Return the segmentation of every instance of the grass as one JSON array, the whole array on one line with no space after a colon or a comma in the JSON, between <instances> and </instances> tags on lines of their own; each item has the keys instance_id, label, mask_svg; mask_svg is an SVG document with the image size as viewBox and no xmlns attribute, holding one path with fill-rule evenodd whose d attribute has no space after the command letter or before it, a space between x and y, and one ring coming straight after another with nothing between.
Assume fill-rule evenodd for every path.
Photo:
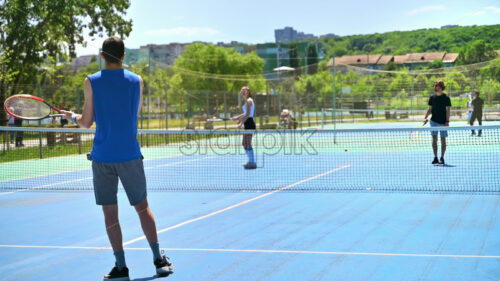
<instances>
[{"instance_id":1,"label":"grass","mask_svg":"<svg viewBox=\"0 0 500 281\"><path fill-rule=\"evenodd\" d=\"M16 148L10 146L8 150L6 148L6 144L1 144L2 150L0 153L0 163L5 162L34 159L57 157L80 154L79 146L76 142L72 144L59 144L52 146L43 145L40 149L40 146L35 146ZM167 139L167 135L159 134L140 135L140 133L137 138L142 148L147 147L155 147L160 146L164 147L167 143L171 144L210 138L226 137L228 135L220 134L205 135L193 134L192 135L182 134L168 135L168 142ZM86 154L91 151L93 140L88 140L81 143L81 154ZM9 140L9 138L5 138L5 140Z\"/></svg>"},{"instance_id":2,"label":"grass","mask_svg":"<svg viewBox=\"0 0 500 281\"><path fill-rule=\"evenodd\" d=\"M35 147L13 148L0 152L0 162L9 162L22 160L35 159L41 159L40 147L34 146ZM45 158L57 157L69 155L79 154L78 144L73 144L71 145L58 145L51 147L46 146L42 146L42 157ZM82 154L90 153L91 146L90 142L82 145Z\"/></svg>"}]
</instances>

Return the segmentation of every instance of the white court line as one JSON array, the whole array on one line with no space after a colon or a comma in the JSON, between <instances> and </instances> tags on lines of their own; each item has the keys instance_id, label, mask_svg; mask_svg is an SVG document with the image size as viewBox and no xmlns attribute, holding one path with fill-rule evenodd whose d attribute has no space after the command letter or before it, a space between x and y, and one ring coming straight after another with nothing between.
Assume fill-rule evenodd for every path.
<instances>
[{"instance_id":1,"label":"white court line","mask_svg":"<svg viewBox=\"0 0 500 281\"><path fill-rule=\"evenodd\" d=\"M19 192L30 191L39 189L52 186L70 183L93 179L93 177L88 177L84 178L73 180L66 181L43 185L29 188L21 189L13 191L0 193L0 196L11 194ZM212 156L210 157L206 157L197 159L193 159L189 160L170 163L166 164L158 165L153 167L149 167L145 168L145 170L155 168L167 166L171 166L188 162L197 161L215 157L216 156Z\"/></svg>"},{"instance_id":2,"label":"white court line","mask_svg":"<svg viewBox=\"0 0 500 281\"><path fill-rule=\"evenodd\" d=\"M424 257L447 258L469 258L492 259L498 259L500 256L496 255L469 255L447 254L425 254L403 253L387 253L365 252L351 252L329 251L312 251L290 250L270 250L248 249L213 249L191 248L162 248L162 250L169 251L184 251L188 252L192 251L197 252L223 252L246 253L263 253L304 254L327 255L347 255L370 256L383 256L406 257ZM99 247L77 246L46 246L24 245L0 245L0 248L27 248L50 249L67 249L90 250L112 250L112 247ZM150 251L150 248L123 248L126 250Z\"/></svg>"},{"instance_id":3,"label":"white court line","mask_svg":"<svg viewBox=\"0 0 500 281\"><path fill-rule=\"evenodd\" d=\"M213 158L215 158L215 156L207 156L209 157L197 158L199 159L194 159L183 161L174 162L170 163L162 164L151 167L147 167L144 169L152 169L161 167L172 166L179 164L190 162L203 160Z\"/></svg>"},{"instance_id":4,"label":"white court line","mask_svg":"<svg viewBox=\"0 0 500 281\"><path fill-rule=\"evenodd\" d=\"M84 171L89 170L92 168L88 166L86 167L72 170L56 172L52 173L47 173L39 175L31 176L24 177L6 180L0 180L0 183L4 183L12 181L20 180L24 180L28 179L37 178L54 175L63 174L67 173ZM16 161L16 163L24 161L48 160L52 160L56 158L68 157L72 157L70 156L56 156L58 157L53 157L42 159L34 159L22 160ZM181 156L184 154L180 153L182 154L176 154L171 156L156 158L150 159L146 159L143 161L151 161L161 159L166 159ZM13 162L5 162L4 165L6 165ZM84 160L87 161L89 160ZM0 166L2 165L1 163Z\"/></svg>"},{"instance_id":5,"label":"white court line","mask_svg":"<svg viewBox=\"0 0 500 281\"><path fill-rule=\"evenodd\" d=\"M268 196L283 190L285 190L308 181L310 181L329 174L346 168L350 167L350 163L345 165L341 166L320 174L304 179L284 187L281 187L269 192L256 197L251 198L216 211L210 213L196 218L191 219L175 225L157 231L158 234L175 229L180 227L218 214L232 209L246 204L251 202ZM124 246L129 245L138 241L142 240L146 238L145 236L142 236L128 241L123 244Z\"/></svg>"},{"instance_id":6,"label":"white court line","mask_svg":"<svg viewBox=\"0 0 500 281\"><path fill-rule=\"evenodd\" d=\"M52 186L70 183L81 181L88 180L92 179L92 177L86 177L88 178L84 178L73 180L67 181L54 183L50 184L43 185L29 188L17 190L9 192L0 193L0 196L5 195L11 194L19 192L30 191L39 189Z\"/></svg>"}]
</instances>

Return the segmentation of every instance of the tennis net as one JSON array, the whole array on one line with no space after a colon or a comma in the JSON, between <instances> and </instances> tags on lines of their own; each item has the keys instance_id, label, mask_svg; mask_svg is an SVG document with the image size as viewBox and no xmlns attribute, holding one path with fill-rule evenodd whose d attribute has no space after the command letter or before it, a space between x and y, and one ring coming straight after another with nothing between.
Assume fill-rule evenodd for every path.
<instances>
[{"instance_id":1,"label":"tennis net","mask_svg":"<svg viewBox=\"0 0 500 281\"><path fill-rule=\"evenodd\" d=\"M236 131L221 130L207 131L184 130L180 131L140 130L138 136L144 158L144 164L149 190L168 191L215 191L262 192L275 190L312 192L317 191L454 192L500 194L500 126L475 127L362 129L336 130L310 130ZM86 155L91 149L95 131L79 129L33 128L12 128L0 127L1 137L0 168L0 191L68 191L93 190L91 164ZM430 165L434 157L430 133L444 131L448 132L445 165ZM242 134L253 134L253 146L258 169L246 171L241 165L248 159L241 145ZM11 133L14 141L21 135L23 146L16 147L11 141ZM441 143L438 137L438 157L441 153ZM483 131L478 138L479 129ZM471 136L473 128L476 134Z\"/></svg>"}]
</instances>

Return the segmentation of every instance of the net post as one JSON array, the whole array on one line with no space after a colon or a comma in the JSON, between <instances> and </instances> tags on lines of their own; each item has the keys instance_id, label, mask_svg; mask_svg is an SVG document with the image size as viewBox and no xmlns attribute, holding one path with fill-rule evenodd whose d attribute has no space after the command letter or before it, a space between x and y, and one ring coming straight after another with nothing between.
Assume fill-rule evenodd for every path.
<instances>
[{"instance_id":1,"label":"net post","mask_svg":"<svg viewBox=\"0 0 500 281\"><path fill-rule=\"evenodd\" d=\"M78 136L78 148L79 154L82 154L82 140L81 142L82 134L80 133L75 133L75 136Z\"/></svg>"}]
</instances>

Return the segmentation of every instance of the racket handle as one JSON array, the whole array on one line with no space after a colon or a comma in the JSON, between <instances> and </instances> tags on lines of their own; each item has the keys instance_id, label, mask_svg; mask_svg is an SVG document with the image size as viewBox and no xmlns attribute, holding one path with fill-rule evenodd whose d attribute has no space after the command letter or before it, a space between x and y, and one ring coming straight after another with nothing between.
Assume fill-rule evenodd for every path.
<instances>
[{"instance_id":1,"label":"racket handle","mask_svg":"<svg viewBox=\"0 0 500 281\"><path fill-rule=\"evenodd\" d=\"M73 113L71 117L71 121L75 124L78 125L78 123L76 119L78 115L78 114Z\"/></svg>"}]
</instances>

